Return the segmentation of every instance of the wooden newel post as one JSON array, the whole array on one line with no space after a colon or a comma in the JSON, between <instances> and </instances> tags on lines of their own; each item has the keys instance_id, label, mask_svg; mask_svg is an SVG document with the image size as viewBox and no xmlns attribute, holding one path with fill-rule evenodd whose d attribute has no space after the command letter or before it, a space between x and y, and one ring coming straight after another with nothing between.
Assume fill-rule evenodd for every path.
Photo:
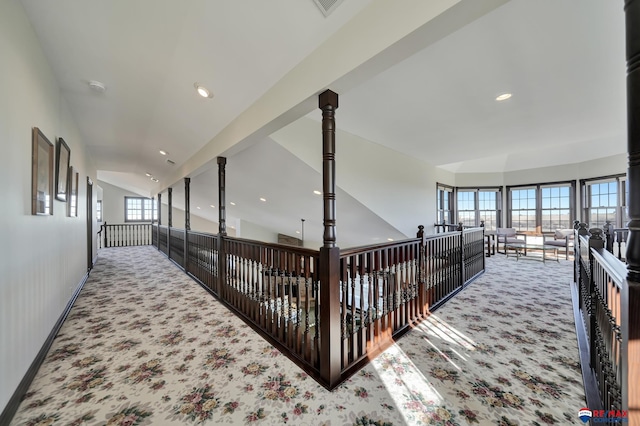
<instances>
[{"instance_id":1,"label":"wooden newel post","mask_svg":"<svg viewBox=\"0 0 640 426\"><path fill-rule=\"evenodd\" d=\"M188 231L190 231L190 178L185 176L184 180L185 186L185 223L184 238L183 261L185 272L189 273L188 266L189 253L188 250Z\"/></svg>"},{"instance_id":2,"label":"wooden newel post","mask_svg":"<svg viewBox=\"0 0 640 426\"><path fill-rule=\"evenodd\" d=\"M585 236L586 236L590 235L589 231L587 228L587 224L585 223L579 223L577 230L578 231L578 235Z\"/></svg>"},{"instance_id":3,"label":"wooden newel post","mask_svg":"<svg viewBox=\"0 0 640 426\"><path fill-rule=\"evenodd\" d=\"M171 251L170 242L171 244L170 230L172 226L172 187L167 188L168 196L168 212L167 235L167 242L166 253L169 258L171 258Z\"/></svg>"},{"instance_id":4,"label":"wooden newel post","mask_svg":"<svg viewBox=\"0 0 640 426\"><path fill-rule=\"evenodd\" d=\"M464 231L463 222L459 222L457 227L457 231L460 232L459 239L460 237L460 256L459 260L460 264L460 282L458 286L463 287L465 280L465 250Z\"/></svg>"},{"instance_id":5,"label":"wooden newel post","mask_svg":"<svg viewBox=\"0 0 640 426\"><path fill-rule=\"evenodd\" d=\"M418 288L419 306L420 310L419 314L424 317L427 316L429 307L427 298L426 285L426 266L425 251L426 239L423 225L419 225L418 228L417 236L420 240L419 245L419 266L418 271L419 275L418 280Z\"/></svg>"},{"instance_id":6,"label":"wooden newel post","mask_svg":"<svg viewBox=\"0 0 640 426\"><path fill-rule=\"evenodd\" d=\"M227 160L226 157L217 157L218 171L218 214L219 218L218 243L218 249L217 266L218 278L216 281L216 293L221 300L224 300L224 290L226 281L227 267L227 257L224 243L224 239L227 235L226 226L226 172L225 168Z\"/></svg>"},{"instance_id":7,"label":"wooden newel post","mask_svg":"<svg viewBox=\"0 0 640 426\"><path fill-rule=\"evenodd\" d=\"M629 233L627 244L626 258L628 271L627 279L628 289L628 301L623 312L628 312L628 317L623 316L621 327L628 327L627 334L623 328L623 352L626 345L627 357L626 382L623 382L622 391L623 409L629 408L629 425L640 425L640 0L625 0L626 53L627 65L627 98L628 170L627 174L629 189L628 209L630 221L628 225Z\"/></svg>"},{"instance_id":8,"label":"wooden newel post","mask_svg":"<svg viewBox=\"0 0 640 426\"><path fill-rule=\"evenodd\" d=\"M593 369L598 365L597 358L598 352L596 346L597 340L595 337L597 334L597 325L595 313L596 309L596 297L595 280L593 268L593 257L591 249L602 250L604 249L605 243L602 230L598 228L592 228L588 231L591 235L588 241L589 245L589 270L590 270L588 287L589 301L588 305L589 323L590 364Z\"/></svg>"},{"instance_id":9,"label":"wooden newel post","mask_svg":"<svg viewBox=\"0 0 640 426\"><path fill-rule=\"evenodd\" d=\"M603 226L604 235L605 239L605 246L606 250L612 253L613 253L613 241L614 237L613 232L614 227L611 223L611 221L607 220L605 224Z\"/></svg>"},{"instance_id":10,"label":"wooden newel post","mask_svg":"<svg viewBox=\"0 0 640 426\"><path fill-rule=\"evenodd\" d=\"M335 112L338 107L338 95L329 89L319 95L319 107L322 111L322 134L323 172L323 245L320 249L319 257L320 275L320 376L331 388L339 382L341 375L341 349L340 299L339 284L340 250L336 245L335 152Z\"/></svg>"},{"instance_id":11,"label":"wooden newel post","mask_svg":"<svg viewBox=\"0 0 640 426\"><path fill-rule=\"evenodd\" d=\"M224 157L217 157L218 171L218 194L219 202L218 200L219 208L219 234L225 236L227 235L226 226L226 203L225 199L226 193L226 181L225 183L226 173L225 168L227 159Z\"/></svg>"},{"instance_id":12,"label":"wooden newel post","mask_svg":"<svg viewBox=\"0 0 640 426\"><path fill-rule=\"evenodd\" d=\"M158 212L157 217L158 217L157 224L158 225L156 230L157 234L157 247L159 251L160 249L160 235L161 217L162 219L161 210L161 204L162 194L158 192L157 199L157 208Z\"/></svg>"}]
</instances>

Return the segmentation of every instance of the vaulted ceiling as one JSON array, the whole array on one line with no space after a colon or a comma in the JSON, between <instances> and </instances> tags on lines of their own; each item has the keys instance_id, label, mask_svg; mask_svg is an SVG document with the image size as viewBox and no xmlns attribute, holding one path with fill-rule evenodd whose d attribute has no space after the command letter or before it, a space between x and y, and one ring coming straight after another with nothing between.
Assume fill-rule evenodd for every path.
<instances>
[{"instance_id":1,"label":"vaulted ceiling","mask_svg":"<svg viewBox=\"0 0 640 426\"><path fill-rule=\"evenodd\" d=\"M179 192L180 178L191 175L195 185L193 213L216 221L216 175L211 162L217 155L229 156L228 183L238 207L230 212L233 217L259 223L272 230L291 234L301 219L321 216L321 200L308 189L322 189L318 172L269 136L296 120L321 120L314 96L325 87L339 92L338 129L438 168L457 173L509 171L582 161L626 151L624 31L623 2L590 0L437 0L426 6L424 0L345 0L326 18L312 0L183 0L97 0L22 1L102 180L147 196L174 185ZM358 202L357 194L341 193L345 241L361 243L357 236L375 228L380 238L401 238L408 234ZM209 100L198 96L193 85L198 81L214 94ZM101 93L88 88L92 79L103 83L106 90ZM495 99L501 93L512 93L512 98L498 103ZM257 197L269 190L268 203L260 203Z\"/></svg>"}]
</instances>

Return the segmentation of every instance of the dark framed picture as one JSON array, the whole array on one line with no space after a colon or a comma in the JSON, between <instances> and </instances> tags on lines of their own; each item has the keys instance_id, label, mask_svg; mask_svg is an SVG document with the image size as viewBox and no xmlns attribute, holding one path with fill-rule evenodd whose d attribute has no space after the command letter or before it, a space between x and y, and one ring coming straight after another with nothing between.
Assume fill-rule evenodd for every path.
<instances>
[{"instance_id":1,"label":"dark framed picture","mask_svg":"<svg viewBox=\"0 0 640 426\"><path fill-rule=\"evenodd\" d=\"M71 166L69 169L69 183L68 212L68 216L73 217L77 217L78 213L78 191L79 173Z\"/></svg>"},{"instance_id":2,"label":"dark framed picture","mask_svg":"<svg viewBox=\"0 0 640 426\"><path fill-rule=\"evenodd\" d=\"M53 215L53 192L54 188L53 181L53 174L54 154L53 145L37 127L32 128L32 215Z\"/></svg>"},{"instance_id":3,"label":"dark framed picture","mask_svg":"<svg viewBox=\"0 0 640 426\"><path fill-rule=\"evenodd\" d=\"M56 176L55 199L62 201L68 201L69 193L69 182L70 150L67 144L62 138L58 138L56 150Z\"/></svg>"}]
</instances>

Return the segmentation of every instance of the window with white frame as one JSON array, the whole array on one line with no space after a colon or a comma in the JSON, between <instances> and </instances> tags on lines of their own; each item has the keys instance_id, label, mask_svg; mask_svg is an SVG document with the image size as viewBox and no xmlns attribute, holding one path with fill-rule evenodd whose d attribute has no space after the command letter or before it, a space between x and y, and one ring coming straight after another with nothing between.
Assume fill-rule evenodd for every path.
<instances>
[{"instance_id":1,"label":"window with white frame","mask_svg":"<svg viewBox=\"0 0 640 426\"><path fill-rule=\"evenodd\" d=\"M605 177L581 180L581 188L583 212L582 221L588 224L589 227L595 227L602 228L608 220L616 227L621 228L626 227L629 220L627 207L628 187L625 174Z\"/></svg>"},{"instance_id":2,"label":"window with white frame","mask_svg":"<svg viewBox=\"0 0 640 426\"><path fill-rule=\"evenodd\" d=\"M450 224L454 218L454 203L453 205L454 197L453 195L454 189L452 186L437 183L437 208L436 217L437 223L443 223Z\"/></svg>"},{"instance_id":3,"label":"window with white frame","mask_svg":"<svg viewBox=\"0 0 640 426\"><path fill-rule=\"evenodd\" d=\"M551 186L543 186L540 188L541 194L541 228L542 232L553 232L557 229L567 229L572 228L574 219L571 214L571 186L567 185L555 185Z\"/></svg>"},{"instance_id":4,"label":"window with white frame","mask_svg":"<svg viewBox=\"0 0 640 426\"><path fill-rule=\"evenodd\" d=\"M543 183L508 187L509 206L507 226L515 228L519 231L525 232L542 233L553 232L557 229L572 228L575 215L575 184L572 180L567 182Z\"/></svg>"},{"instance_id":5,"label":"window with white frame","mask_svg":"<svg viewBox=\"0 0 640 426\"><path fill-rule=\"evenodd\" d=\"M149 222L157 220L157 212L155 208L153 199L142 197L133 197L125 196L125 222Z\"/></svg>"},{"instance_id":6,"label":"window with white frame","mask_svg":"<svg viewBox=\"0 0 640 426\"><path fill-rule=\"evenodd\" d=\"M463 223L466 226L479 226L483 220L486 230L494 230L499 227L501 198L501 188L462 188L456 188L457 200L457 213L458 221Z\"/></svg>"},{"instance_id":7,"label":"window with white frame","mask_svg":"<svg viewBox=\"0 0 640 426\"><path fill-rule=\"evenodd\" d=\"M96 218L97 222L101 222L103 221L102 216L102 200L97 200L96 211Z\"/></svg>"},{"instance_id":8,"label":"window with white frame","mask_svg":"<svg viewBox=\"0 0 640 426\"><path fill-rule=\"evenodd\" d=\"M510 226L520 231L536 231L536 213L537 207L536 198L536 187L531 188L526 188L510 189Z\"/></svg>"}]
</instances>

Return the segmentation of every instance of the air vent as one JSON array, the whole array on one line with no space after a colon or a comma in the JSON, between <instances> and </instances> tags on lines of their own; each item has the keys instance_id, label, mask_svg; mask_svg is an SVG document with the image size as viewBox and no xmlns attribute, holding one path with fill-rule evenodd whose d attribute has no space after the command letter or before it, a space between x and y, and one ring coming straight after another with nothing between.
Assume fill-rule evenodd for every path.
<instances>
[{"instance_id":1,"label":"air vent","mask_svg":"<svg viewBox=\"0 0 640 426\"><path fill-rule=\"evenodd\" d=\"M175 165L175 162L169 159L166 160L167 164L171 165Z\"/></svg>"},{"instance_id":2,"label":"air vent","mask_svg":"<svg viewBox=\"0 0 640 426\"><path fill-rule=\"evenodd\" d=\"M343 0L313 0L314 2L322 12L326 18L327 15L328 16L341 4Z\"/></svg>"}]
</instances>

